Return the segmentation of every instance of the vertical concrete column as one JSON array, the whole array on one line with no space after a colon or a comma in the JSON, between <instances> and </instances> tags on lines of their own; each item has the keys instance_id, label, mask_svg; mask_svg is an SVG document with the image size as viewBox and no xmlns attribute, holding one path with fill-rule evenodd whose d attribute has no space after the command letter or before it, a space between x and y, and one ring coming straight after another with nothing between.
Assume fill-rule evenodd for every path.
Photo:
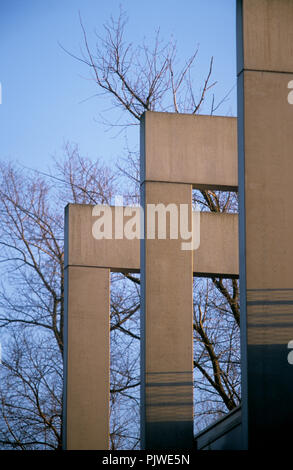
<instances>
[{"instance_id":1,"label":"vertical concrete column","mask_svg":"<svg viewBox=\"0 0 293 470\"><path fill-rule=\"evenodd\" d=\"M110 305L109 292L110 270L106 268L100 268L70 265L72 252L71 254L70 244L74 235L70 226L70 211L67 207L65 243L65 312L64 335L64 378L63 411L63 448L69 450L103 450L109 448L109 395L110 391L109 378L110 361L109 332L109 315Z\"/></svg>"},{"instance_id":2,"label":"vertical concrete column","mask_svg":"<svg viewBox=\"0 0 293 470\"><path fill-rule=\"evenodd\" d=\"M237 5L238 99L238 125L240 220L240 270L242 365L242 422L244 434L244 445L250 449L288 448L291 444L291 435L293 407L293 369L288 360L288 344L293 338L293 222L292 199L293 173L293 109L289 95L293 77L293 0L239 0Z\"/></svg>"},{"instance_id":3,"label":"vertical concrete column","mask_svg":"<svg viewBox=\"0 0 293 470\"><path fill-rule=\"evenodd\" d=\"M177 213L179 222L180 203L188 207L189 228L191 232L192 207L191 203L192 187L188 184L149 182L142 182L142 202L145 217L144 238L141 245L141 412L141 427L142 449L192 448L193 440L193 354L192 329L193 307L192 282L193 268L192 264L193 254L191 250L182 250L181 242L187 242L180 237L180 227L178 227L178 239L171 238L176 235L169 230L173 215ZM159 209L156 218L156 227L153 233L153 220L150 214L155 206ZM165 209L167 231L165 239L163 234L164 220L163 214Z\"/></svg>"}]
</instances>

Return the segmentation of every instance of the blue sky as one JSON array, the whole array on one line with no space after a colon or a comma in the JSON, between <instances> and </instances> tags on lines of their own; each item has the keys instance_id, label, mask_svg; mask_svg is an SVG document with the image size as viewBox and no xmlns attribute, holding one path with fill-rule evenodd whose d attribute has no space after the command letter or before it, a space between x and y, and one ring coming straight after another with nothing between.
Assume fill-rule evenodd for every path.
<instances>
[{"instance_id":1,"label":"blue sky","mask_svg":"<svg viewBox=\"0 0 293 470\"><path fill-rule=\"evenodd\" d=\"M92 158L102 158L110 162L123 155L125 147L125 133L117 135L117 131L110 131L99 121L98 116L111 106L106 101L93 96L97 91L93 82L89 80L89 71L86 66L72 58L63 51L59 43L72 52L79 54L82 43L82 34L78 16L79 11L90 39L94 39L94 28L102 35L104 24L111 15L117 16L121 4L128 16L127 38L135 44L145 37L152 39L156 29L160 27L161 37L167 40L172 35L178 42L178 56L184 60L199 46L199 52L196 64L198 77L203 77L208 69L210 57L214 57L213 79L218 82L214 90L216 97L220 100L231 87L235 86L228 102L224 103L218 114L236 115L236 49L235 26L235 0L148 0L144 2L137 0L0 0L0 81L2 85L2 103L0 107L0 159L17 161L24 165L37 169L46 169L52 155L62 155L63 144L68 141L78 143L82 153ZM138 147L139 129L135 128L129 135L130 145Z\"/></svg>"}]
</instances>

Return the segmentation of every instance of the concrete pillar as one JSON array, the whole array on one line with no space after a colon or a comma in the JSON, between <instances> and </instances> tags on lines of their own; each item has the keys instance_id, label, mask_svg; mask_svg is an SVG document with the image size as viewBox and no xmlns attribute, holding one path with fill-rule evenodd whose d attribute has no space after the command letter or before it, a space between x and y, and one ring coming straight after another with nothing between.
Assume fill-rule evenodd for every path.
<instances>
[{"instance_id":1,"label":"concrete pillar","mask_svg":"<svg viewBox=\"0 0 293 470\"><path fill-rule=\"evenodd\" d=\"M150 216L146 217L148 204L173 204L179 211L179 204L188 204L188 212L191 230L191 207L192 186L187 184L144 182L142 186L142 198L145 209L145 235L141 247L141 413L141 427L142 449L191 448L193 443L193 359L192 326L193 313L192 278L193 269L192 265L193 255L192 251L183 251L181 248L182 238L172 239L168 231L166 239L158 239L158 225L157 223L154 239L148 239L148 230L150 226Z\"/></svg>"},{"instance_id":2,"label":"concrete pillar","mask_svg":"<svg viewBox=\"0 0 293 470\"><path fill-rule=\"evenodd\" d=\"M110 387L109 372L110 368L109 325L110 315L109 280L110 270L106 268L101 268L72 265L69 246L72 232L69 221L69 210L67 206L66 229L65 282L65 313L64 336L64 382L63 415L63 448L67 450L104 450L109 448L109 409Z\"/></svg>"},{"instance_id":3,"label":"concrete pillar","mask_svg":"<svg viewBox=\"0 0 293 470\"><path fill-rule=\"evenodd\" d=\"M237 5L238 59L238 111L239 115L238 138L239 157L240 233L240 275L242 362L242 416L244 435L244 445L250 449L288 448L291 444L291 435L293 407L292 395L293 387L293 370L288 361L288 344L293 338L293 221L292 200L293 172L293 107L290 103L288 84L293 80L293 0L239 0Z\"/></svg>"}]
</instances>

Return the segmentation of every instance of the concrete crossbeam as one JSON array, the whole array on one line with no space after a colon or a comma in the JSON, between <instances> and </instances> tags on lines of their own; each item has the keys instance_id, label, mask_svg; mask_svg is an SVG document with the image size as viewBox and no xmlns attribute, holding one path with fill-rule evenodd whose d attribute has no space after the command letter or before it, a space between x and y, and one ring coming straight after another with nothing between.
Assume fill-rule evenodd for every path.
<instances>
[{"instance_id":1,"label":"concrete crossbeam","mask_svg":"<svg viewBox=\"0 0 293 470\"><path fill-rule=\"evenodd\" d=\"M138 238L131 240L125 239L95 239L92 232L94 223L100 218L92 214L94 206L86 205L69 204L66 208L66 212L68 239L67 255L65 261L65 265L109 268L113 271L126 272L140 272L140 242ZM211 275L215 276L238 277L238 214L227 214L200 212L200 244L198 249L193 252L193 272L195 276L206 276ZM113 238L115 235L115 207L111 207L112 213ZM140 226L140 210L136 208L138 224ZM125 227L131 216L125 216L123 228ZM118 207L118 217L122 209Z\"/></svg>"},{"instance_id":2,"label":"concrete crossbeam","mask_svg":"<svg viewBox=\"0 0 293 470\"><path fill-rule=\"evenodd\" d=\"M238 240L238 214L213 213L209 212L201 212L200 217L200 245L198 250L193 251L193 272L195 276L219 276L237 278L239 273Z\"/></svg>"},{"instance_id":3,"label":"concrete crossbeam","mask_svg":"<svg viewBox=\"0 0 293 470\"><path fill-rule=\"evenodd\" d=\"M115 207L108 206L106 210L112 210L112 217L113 239L96 239L93 234L94 224L99 220L98 216L93 215L95 206L78 204L68 204L65 209L65 215L67 231L67 255L65 261L65 265L85 266L109 268L113 271L139 272L140 268L140 250L139 239L130 240L125 238L115 238ZM125 217L124 219L123 230L129 218ZM118 218L121 213L121 208L118 206ZM140 215L138 211L138 219L140 225ZM103 216L102 211L100 216Z\"/></svg>"},{"instance_id":4,"label":"concrete crossbeam","mask_svg":"<svg viewBox=\"0 0 293 470\"><path fill-rule=\"evenodd\" d=\"M183 183L191 184L195 188L213 188L225 190L237 190L238 181L237 166L237 119L232 117L213 116L152 112L147 111L143 116L141 122L141 182L148 181Z\"/></svg>"}]
</instances>

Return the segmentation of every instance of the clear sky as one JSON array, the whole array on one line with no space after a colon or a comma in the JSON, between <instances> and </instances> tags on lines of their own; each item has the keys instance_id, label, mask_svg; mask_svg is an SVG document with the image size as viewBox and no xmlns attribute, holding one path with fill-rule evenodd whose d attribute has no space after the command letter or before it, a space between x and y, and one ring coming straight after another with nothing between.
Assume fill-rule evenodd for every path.
<instances>
[{"instance_id":1,"label":"clear sky","mask_svg":"<svg viewBox=\"0 0 293 470\"><path fill-rule=\"evenodd\" d=\"M120 4L129 16L128 39L134 43L146 37L151 39L158 26L165 41L172 35L177 40L179 57L187 58L199 44L197 64L199 77L203 77L208 69L210 57L214 57L213 79L219 82L214 90L218 99L222 98L228 90L235 86L229 100L219 109L219 114L236 115L236 69L235 0L42 0L0 0L0 81L2 85L2 103L0 107L0 159L16 160L27 166L38 169L46 169L52 154L61 155L64 142L68 141L78 143L82 153L92 158L100 157L112 162L122 154L125 146L125 135L107 131L97 118L110 106L105 101L93 96L97 91L92 81L88 80L89 74L88 68L65 53L59 43L73 53L79 54L83 41L78 15L79 11L89 36L94 37L93 29L102 34L103 25L111 15L118 16ZM131 144L138 145L139 133L137 128L130 136Z\"/></svg>"}]
</instances>

